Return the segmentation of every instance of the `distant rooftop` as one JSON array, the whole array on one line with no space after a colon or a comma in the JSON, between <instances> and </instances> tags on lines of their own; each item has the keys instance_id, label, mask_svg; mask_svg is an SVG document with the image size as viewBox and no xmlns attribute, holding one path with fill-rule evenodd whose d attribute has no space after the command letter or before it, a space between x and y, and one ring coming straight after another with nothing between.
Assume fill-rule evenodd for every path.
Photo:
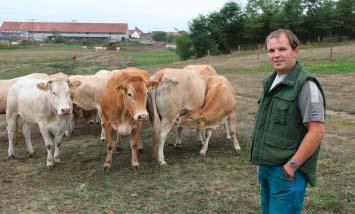
<instances>
[{"instance_id":1,"label":"distant rooftop","mask_svg":"<svg viewBox=\"0 0 355 214\"><path fill-rule=\"evenodd\" d=\"M50 32L73 33L84 33L88 32L95 33L126 33L128 30L128 23L87 23L67 22L69 23L61 22L6 22L8 21L4 22L0 28L0 31L5 32L27 31L36 32Z\"/></svg>"}]
</instances>

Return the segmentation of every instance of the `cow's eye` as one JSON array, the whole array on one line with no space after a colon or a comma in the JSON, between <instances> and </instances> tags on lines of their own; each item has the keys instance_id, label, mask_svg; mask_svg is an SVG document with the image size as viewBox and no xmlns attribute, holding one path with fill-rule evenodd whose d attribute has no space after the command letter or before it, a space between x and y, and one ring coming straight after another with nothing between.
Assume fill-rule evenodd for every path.
<instances>
[{"instance_id":1,"label":"cow's eye","mask_svg":"<svg viewBox=\"0 0 355 214\"><path fill-rule=\"evenodd\" d=\"M56 96L56 93L54 92L51 93L55 96Z\"/></svg>"},{"instance_id":2,"label":"cow's eye","mask_svg":"<svg viewBox=\"0 0 355 214\"><path fill-rule=\"evenodd\" d=\"M193 120L193 117L188 118L191 120Z\"/></svg>"},{"instance_id":3,"label":"cow's eye","mask_svg":"<svg viewBox=\"0 0 355 214\"><path fill-rule=\"evenodd\" d=\"M132 97L132 94L130 93L127 94L129 95L127 96Z\"/></svg>"}]
</instances>

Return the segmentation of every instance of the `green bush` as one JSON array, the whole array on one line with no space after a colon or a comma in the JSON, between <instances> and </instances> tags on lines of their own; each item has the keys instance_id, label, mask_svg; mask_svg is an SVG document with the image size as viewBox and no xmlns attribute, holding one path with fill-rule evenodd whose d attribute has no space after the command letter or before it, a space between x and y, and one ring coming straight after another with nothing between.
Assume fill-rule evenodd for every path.
<instances>
[{"instance_id":1,"label":"green bush","mask_svg":"<svg viewBox=\"0 0 355 214\"><path fill-rule=\"evenodd\" d=\"M191 58L192 56L192 41L188 34L183 34L175 37L175 43L177 48L176 51L179 56L180 56L181 60L186 60Z\"/></svg>"}]
</instances>

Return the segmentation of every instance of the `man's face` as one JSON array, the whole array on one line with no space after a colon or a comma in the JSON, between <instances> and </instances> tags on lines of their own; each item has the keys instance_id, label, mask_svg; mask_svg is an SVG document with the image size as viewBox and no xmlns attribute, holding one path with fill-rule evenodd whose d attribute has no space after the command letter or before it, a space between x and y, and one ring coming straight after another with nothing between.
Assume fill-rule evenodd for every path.
<instances>
[{"instance_id":1,"label":"man's face","mask_svg":"<svg viewBox=\"0 0 355 214\"><path fill-rule=\"evenodd\" d=\"M276 71L280 74L286 74L292 69L296 62L297 57L299 50L299 48L292 49L292 48L288 39L286 35L285 34L281 34L277 37L272 38L267 41L268 57L270 62Z\"/></svg>"}]
</instances>

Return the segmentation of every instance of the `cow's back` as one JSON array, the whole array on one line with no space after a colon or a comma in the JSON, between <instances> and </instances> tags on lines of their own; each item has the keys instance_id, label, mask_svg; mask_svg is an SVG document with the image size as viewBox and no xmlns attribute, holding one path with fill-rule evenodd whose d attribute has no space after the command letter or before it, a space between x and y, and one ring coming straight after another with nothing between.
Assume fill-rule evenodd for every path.
<instances>
[{"instance_id":1,"label":"cow's back","mask_svg":"<svg viewBox=\"0 0 355 214\"><path fill-rule=\"evenodd\" d=\"M183 109L194 109L201 108L204 102L205 90L206 92L205 84L199 75L193 72L187 72L181 69L164 69L162 77L158 87L156 91L156 101L157 109L159 113L162 117L175 118L179 112Z\"/></svg>"},{"instance_id":2,"label":"cow's back","mask_svg":"<svg viewBox=\"0 0 355 214\"><path fill-rule=\"evenodd\" d=\"M196 72L205 82L211 76L217 75L217 73L215 69L210 65L191 65L184 67L184 70L188 70L194 72Z\"/></svg>"}]
</instances>

